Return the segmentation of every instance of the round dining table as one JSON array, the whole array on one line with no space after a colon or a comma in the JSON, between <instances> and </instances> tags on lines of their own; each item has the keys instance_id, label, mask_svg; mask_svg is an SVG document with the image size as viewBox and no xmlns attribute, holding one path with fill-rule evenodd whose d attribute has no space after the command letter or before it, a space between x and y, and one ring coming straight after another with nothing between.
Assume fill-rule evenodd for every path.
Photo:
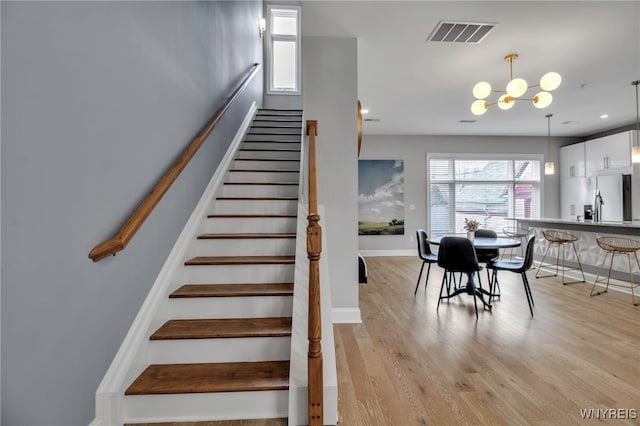
<instances>
[{"instance_id":1,"label":"round dining table","mask_svg":"<svg viewBox=\"0 0 640 426\"><path fill-rule=\"evenodd\" d=\"M517 247L521 245L521 241L519 239L515 239L500 237L495 238L481 237L475 237L472 241L475 249L500 249ZM435 236L428 238L427 242L434 245L438 245L443 237L448 236L453 236L466 238L465 234L460 234L456 235L451 235Z\"/></svg>"},{"instance_id":2,"label":"round dining table","mask_svg":"<svg viewBox=\"0 0 640 426\"><path fill-rule=\"evenodd\" d=\"M500 249L517 247L521 245L521 241L519 239L515 239L499 237L495 238L485 237L476 237L471 240L475 249ZM485 295L489 296L490 300L495 295L481 287L476 286L473 278L473 274L467 274L468 278L466 285L458 289L445 297L447 299L455 296L461 293L478 296L485 307L491 310L492 307L490 302L485 301L484 296ZM427 239L427 243L435 245L439 245L442 238L449 236L453 236L462 238L466 238L466 234L459 234L457 235L453 235L433 236Z\"/></svg>"}]
</instances>

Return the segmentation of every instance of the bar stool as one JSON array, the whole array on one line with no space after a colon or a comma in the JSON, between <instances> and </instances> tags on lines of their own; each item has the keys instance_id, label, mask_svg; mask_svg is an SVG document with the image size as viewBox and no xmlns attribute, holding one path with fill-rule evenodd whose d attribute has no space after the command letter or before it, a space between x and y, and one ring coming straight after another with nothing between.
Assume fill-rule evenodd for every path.
<instances>
[{"instance_id":1,"label":"bar stool","mask_svg":"<svg viewBox=\"0 0 640 426\"><path fill-rule=\"evenodd\" d=\"M517 223L517 218L505 218L505 220L511 222L507 227L503 227L503 233L507 238L516 239L520 239L521 241L520 250L523 259L525 255L524 252L524 246L526 245L530 232L529 230L524 228L520 228ZM509 259L513 259L514 255L513 252L514 248L509 248ZM504 259L507 249L502 251L501 260Z\"/></svg>"},{"instance_id":2,"label":"bar stool","mask_svg":"<svg viewBox=\"0 0 640 426\"><path fill-rule=\"evenodd\" d=\"M591 290L590 296L598 295L607 292L609 285L627 288L631 289L632 302L635 306L639 305L635 301L634 292L634 288L640 286L640 283L634 283L633 279L630 255L633 253L640 271L640 262L637 256L637 251L640 250L640 241L626 238L616 237L601 237L596 239L598 246L606 252L601 267L602 269L606 261L607 256L611 255L610 265L606 282L606 286L604 291L594 292L595 287L597 283L604 283L604 280L599 282L600 274L598 273ZM629 280L629 285L619 284L609 284L613 263L613 259L616 254L626 255L628 261L630 282Z\"/></svg>"},{"instance_id":3,"label":"bar stool","mask_svg":"<svg viewBox=\"0 0 640 426\"><path fill-rule=\"evenodd\" d=\"M585 282L584 272L583 271L579 256L575 247L575 241L580 240L576 235L566 232L554 230L542 230L543 237L549 242L546 249L541 262L536 273L536 278L555 276L558 276L559 268L560 254L562 251L562 281L563 285ZM540 271L544 264L545 259L549 250L552 246L556 246L557 250L556 263L556 270L555 274L539 276ZM578 264L577 268L565 266L565 244L570 244L576 256ZM571 270L580 270L582 277L582 281L573 281L569 282L565 281L565 272Z\"/></svg>"}]
</instances>

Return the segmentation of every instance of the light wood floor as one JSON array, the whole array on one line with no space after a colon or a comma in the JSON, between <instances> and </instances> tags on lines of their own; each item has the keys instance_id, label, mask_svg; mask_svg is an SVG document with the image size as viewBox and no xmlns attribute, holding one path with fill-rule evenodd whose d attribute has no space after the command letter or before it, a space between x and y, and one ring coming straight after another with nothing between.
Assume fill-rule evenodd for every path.
<instances>
[{"instance_id":1,"label":"light wood floor","mask_svg":"<svg viewBox=\"0 0 640 426\"><path fill-rule=\"evenodd\" d=\"M360 286L360 302L363 324L335 324L340 424L349 426L462 425L569 425L583 423L580 409L616 408L633 410L640 417L640 308L631 305L631 296L613 291L596 297L589 297L589 284L562 285L556 278L534 278L534 271L528 272L535 302L534 319L530 315L520 276L512 273L501 273L502 300L495 301L493 312L480 312L476 322L471 296L460 295L436 309L441 277L439 268L433 265L426 293L423 282L414 298L414 289L421 262L415 257L371 257L366 259L370 283ZM604 424L640 424L640 418L623 420L602 420Z\"/></svg>"}]
</instances>

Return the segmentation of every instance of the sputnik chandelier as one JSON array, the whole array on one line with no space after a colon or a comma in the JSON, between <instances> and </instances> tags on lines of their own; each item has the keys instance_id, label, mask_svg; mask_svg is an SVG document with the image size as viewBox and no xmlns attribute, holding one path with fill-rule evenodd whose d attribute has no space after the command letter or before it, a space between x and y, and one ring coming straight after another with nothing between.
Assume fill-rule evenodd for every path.
<instances>
[{"instance_id":1,"label":"sputnik chandelier","mask_svg":"<svg viewBox=\"0 0 640 426\"><path fill-rule=\"evenodd\" d=\"M529 86L527 82L522 78L513 78L513 61L518 58L518 54L514 53L510 53L504 57L504 60L509 63L510 69L510 80L505 90L494 90L489 83L484 81L476 84L473 88L473 94L476 99L471 106L472 113L476 115L481 115L485 113L491 105L497 105L500 109L505 110L511 109L517 100L530 100L536 108L546 108L552 103L553 97L550 92L559 87L561 82L561 76L556 72L549 72L542 76L539 83ZM542 90L537 93L531 98L523 98L528 89L538 87ZM497 101L491 103L487 101L490 93L502 93Z\"/></svg>"}]
</instances>

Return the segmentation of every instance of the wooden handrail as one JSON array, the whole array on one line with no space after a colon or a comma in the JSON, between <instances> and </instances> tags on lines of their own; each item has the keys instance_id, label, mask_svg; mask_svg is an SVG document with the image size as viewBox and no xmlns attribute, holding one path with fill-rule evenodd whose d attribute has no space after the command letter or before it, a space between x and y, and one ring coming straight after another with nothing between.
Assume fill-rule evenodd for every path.
<instances>
[{"instance_id":1,"label":"wooden handrail","mask_svg":"<svg viewBox=\"0 0 640 426\"><path fill-rule=\"evenodd\" d=\"M196 153L233 102L238 98L261 67L260 63L254 63L248 74L238 86L230 97L220 108L193 139L173 165L160 180L114 237L95 246L87 256L95 262L114 254L124 249L168 190Z\"/></svg>"},{"instance_id":2,"label":"wooden handrail","mask_svg":"<svg viewBox=\"0 0 640 426\"><path fill-rule=\"evenodd\" d=\"M309 426L323 426L323 363L321 347L321 310L319 262L322 249L322 230L319 224L320 216L318 215L317 192L316 147L315 138L317 134L317 120L307 120L306 127L309 138L309 202L307 234L307 251L309 262L309 287L308 338L309 342L308 349L308 418Z\"/></svg>"}]
</instances>

